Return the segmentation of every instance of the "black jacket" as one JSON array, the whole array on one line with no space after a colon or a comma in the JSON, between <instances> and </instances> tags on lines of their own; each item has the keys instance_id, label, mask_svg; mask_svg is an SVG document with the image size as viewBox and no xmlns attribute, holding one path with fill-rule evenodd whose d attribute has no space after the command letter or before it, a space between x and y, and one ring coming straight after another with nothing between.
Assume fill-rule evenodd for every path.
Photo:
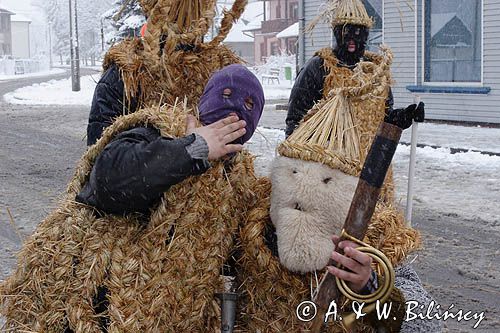
<instances>
[{"instance_id":1,"label":"black jacket","mask_svg":"<svg viewBox=\"0 0 500 333\"><path fill-rule=\"evenodd\" d=\"M152 128L138 127L120 134L109 143L97 158L87 183L76 198L77 201L94 207L103 212L122 215L135 212L146 213L158 203L163 193L171 186L180 182L189 176L203 173L209 168L209 162L204 158L188 153L188 147L206 144L193 134L180 139L170 139L162 137L157 129ZM130 103L130 109L124 101L124 86L116 66L111 66L104 74L96 87L90 113L87 134L88 145L94 144L101 136L104 128L112 124L115 118L125 113L134 112L137 107L135 103Z\"/></svg>"},{"instance_id":2,"label":"black jacket","mask_svg":"<svg viewBox=\"0 0 500 333\"><path fill-rule=\"evenodd\" d=\"M314 56L306 63L299 73L291 92L289 100L288 112L286 120L286 136L289 136L295 129L303 118L316 102L318 102L323 96L324 81L327 74L326 70L323 65L325 60L318 56ZM392 109L393 105L393 100L392 91L389 91L389 95L386 102L386 109Z\"/></svg>"},{"instance_id":3,"label":"black jacket","mask_svg":"<svg viewBox=\"0 0 500 333\"><path fill-rule=\"evenodd\" d=\"M89 122L87 128L87 146L93 145L102 135L103 129L111 125L116 118L122 115L135 112L137 107L137 101L134 99L128 102L126 101L123 82L117 66L113 64L106 70L97 84L94 94L89 117Z\"/></svg>"}]
</instances>

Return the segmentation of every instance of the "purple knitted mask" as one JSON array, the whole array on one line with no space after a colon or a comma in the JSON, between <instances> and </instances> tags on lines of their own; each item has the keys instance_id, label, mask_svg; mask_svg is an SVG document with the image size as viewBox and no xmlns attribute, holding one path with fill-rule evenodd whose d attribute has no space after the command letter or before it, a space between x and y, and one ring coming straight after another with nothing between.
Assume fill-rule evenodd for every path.
<instances>
[{"instance_id":1,"label":"purple knitted mask","mask_svg":"<svg viewBox=\"0 0 500 333\"><path fill-rule=\"evenodd\" d=\"M256 128L262 113L264 104L264 95L262 87L256 76L249 71L246 67L238 64L232 64L214 73L208 82L199 103L199 115L202 124L208 125L226 117L231 113L236 113L240 120L246 120L246 134L233 142L243 144L251 138Z\"/></svg>"}]
</instances>

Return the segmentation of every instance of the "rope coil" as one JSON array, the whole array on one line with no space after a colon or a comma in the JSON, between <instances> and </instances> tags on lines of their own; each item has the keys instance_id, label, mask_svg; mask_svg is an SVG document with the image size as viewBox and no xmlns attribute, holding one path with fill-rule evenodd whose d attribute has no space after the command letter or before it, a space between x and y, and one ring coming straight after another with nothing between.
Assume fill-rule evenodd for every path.
<instances>
[{"instance_id":1,"label":"rope coil","mask_svg":"<svg viewBox=\"0 0 500 333\"><path fill-rule=\"evenodd\" d=\"M375 310L377 302L384 303L389 297L394 287L395 277L394 269L391 262L384 254L384 253L350 235L343 229L341 234L341 238L350 240L360 245L357 250L368 255L376 261L383 272L383 283L374 293L367 295L362 295L353 291L344 280L340 280L337 276L336 280L339 291L347 298L352 301L355 301L367 304L364 308L364 313L369 313ZM343 323L349 328L354 322L356 318L356 314L352 313L344 317ZM338 264L337 267L342 269L342 265Z\"/></svg>"}]
</instances>

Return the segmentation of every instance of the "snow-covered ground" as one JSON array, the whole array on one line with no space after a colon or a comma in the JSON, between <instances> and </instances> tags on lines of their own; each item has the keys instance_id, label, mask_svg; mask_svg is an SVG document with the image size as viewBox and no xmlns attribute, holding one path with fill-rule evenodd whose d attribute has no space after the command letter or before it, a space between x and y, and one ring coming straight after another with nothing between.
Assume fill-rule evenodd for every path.
<instances>
[{"instance_id":1,"label":"snow-covered ground","mask_svg":"<svg viewBox=\"0 0 500 333\"><path fill-rule=\"evenodd\" d=\"M438 149L427 147L417 149L415 207L421 206L471 218L477 217L491 221L500 221L500 157L484 155L476 152L470 152L451 154L449 148L458 148L500 153L500 129L494 128L469 127L428 123L420 124L418 143L443 147ZM99 77L95 75L82 77L82 90L76 93L71 91L71 79L52 81L22 88L4 96L7 102L17 104L27 104L90 105L96 83ZM259 173L266 174L269 163L274 156L277 144L284 139L283 131L264 128L261 127L248 146L258 156L257 165ZM400 145L394 161L397 189L403 205L405 201L409 150L408 146ZM278 84L263 83L266 100L286 99L290 93L291 83L282 81ZM402 142L411 141L410 130L404 132Z\"/></svg>"},{"instance_id":2,"label":"snow-covered ground","mask_svg":"<svg viewBox=\"0 0 500 333\"><path fill-rule=\"evenodd\" d=\"M292 88L292 84L289 80L284 82L280 81L280 84L271 84L263 83L264 92L266 100L288 100Z\"/></svg>"},{"instance_id":3,"label":"snow-covered ground","mask_svg":"<svg viewBox=\"0 0 500 333\"><path fill-rule=\"evenodd\" d=\"M486 155L474 152L451 154L449 148L441 148L437 149L426 147L417 149L414 203L415 208L426 208L452 215L462 216L470 219L479 218L488 221L495 222L495 228L500 232L500 166L500 157ZM266 176L269 172L269 166L276 153L276 148L279 143L284 140L284 131L259 127L256 133L248 145L250 151L256 155L256 169L259 174ZM399 144L393 161L397 194L400 203L403 209L406 201L410 147ZM474 137L474 128L465 128L458 126L426 124L437 131L444 126L448 129L448 140L450 140L450 134L457 133L457 129L461 129L460 134L470 133L469 137ZM493 144L499 145L500 129L491 129L497 136L497 142L491 142L489 146L481 147L490 150L498 149ZM454 147L455 143L451 141L447 143ZM445 140L443 133L441 138L435 140Z\"/></svg>"},{"instance_id":4,"label":"snow-covered ground","mask_svg":"<svg viewBox=\"0 0 500 333\"><path fill-rule=\"evenodd\" d=\"M99 79L99 75L93 75L91 76L85 76L81 78L81 91L76 93L71 91L71 79L54 80L17 89L16 91L9 93L4 96L5 101L12 104L37 105L90 105L96 84ZM263 84L266 100L273 100L288 99L292 86L292 82L281 80L279 84L277 83L272 84L265 81ZM56 71L65 71L62 69L56 69Z\"/></svg>"},{"instance_id":5,"label":"snow-covered ground","mask_svg":"<svg viewBox=\"0 0 500 333\"><path fill-rule=\"evenodd\" d=\"M26 78L39 77L52 75L65 73L66 71L65 69L59 68L53 68L55 69L32 73L17 75L0 75L0 81L11 80L21 79Z\"/></svg>"},{"instance_id":6,"label":"snow-covered ground","mask_svg":"<svg viewBox=\"0 0 500 333\"><path fill-rule=\"evenodd\" d=\"M91 75L81 77L81 90L78 92L73 92L72 87L71 78L60 80L53 80L17 89L13 92L4 95L4 100L8 103L14 104L35 105L90 105L92 100L93 95L96 84L99 79L99 75Z\"/></svg>"}]
</instances>

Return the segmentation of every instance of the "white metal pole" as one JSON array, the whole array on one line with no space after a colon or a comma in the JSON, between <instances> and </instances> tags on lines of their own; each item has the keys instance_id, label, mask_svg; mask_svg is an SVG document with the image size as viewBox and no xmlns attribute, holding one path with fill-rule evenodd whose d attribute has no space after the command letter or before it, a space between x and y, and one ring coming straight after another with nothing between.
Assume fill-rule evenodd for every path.
<instances>
[{"instance_id":1,"label":"white metal pole","mask_svg":"<svg viewBox=\"0 0 500 333\"><path fill-rule=\"evenodd\" d=\"M405 217L408 225L411 226L412 224L412 214L413 202L414 186L414 182L416 159L416 151L418 136L418 122L413 121L412 127L411 144L409 165L408 184L406 211ZM414 97L414 103L418 105L420 102L420 98L418 95Z\"/></svg>"}]
</instances>

